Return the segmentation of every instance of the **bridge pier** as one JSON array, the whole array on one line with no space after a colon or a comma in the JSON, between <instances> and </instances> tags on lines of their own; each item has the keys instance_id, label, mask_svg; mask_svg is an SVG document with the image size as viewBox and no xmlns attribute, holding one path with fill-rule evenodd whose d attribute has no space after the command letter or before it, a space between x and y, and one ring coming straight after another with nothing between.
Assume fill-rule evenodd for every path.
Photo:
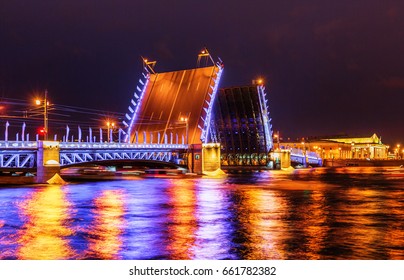
<instances>
[{"instance_id":1,"label":"bridge pier","mask_svg":"<svg viewBox=\"0 0 404 280\"><path fill-rule=\"evenodd\" d=\"M209 143L205 144L196 144L190 145L190 152L188 155L188 168L192 173L203 174L216 171L221 168L220 149L220 143Z\"/></svg>"},{"instance_id":2,"label":"bridge pier","mask_svg":"<svg viewBox=\"0 0 404 280\"><path fill-rule=\"evenodd\" d=\"M283 149L273 152L274 164L274 169L276 169L287 168L291 166L291 155L290 150L286 149Z\"/></svg>"},{"instance_id":3,"label":"bridge pier","mask_svg":"<svg viewBox=\"0 0 404 280\"><path fill-rule=\"evenodd\" d=\"M38 141L37 144L38 149L37 152L37 168L36 183L45 183L56 174L60 174L59 151L59 141Z\"/></svg>"}]
</instances>

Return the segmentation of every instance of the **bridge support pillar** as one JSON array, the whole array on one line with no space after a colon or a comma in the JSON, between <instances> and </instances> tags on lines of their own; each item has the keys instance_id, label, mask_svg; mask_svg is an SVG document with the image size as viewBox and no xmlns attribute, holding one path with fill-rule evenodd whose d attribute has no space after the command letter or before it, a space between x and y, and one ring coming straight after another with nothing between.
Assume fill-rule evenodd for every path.
<instances>
[{"instance_id":1,"label":"bridge support pillar","mask_svg":"<svg viewBox=\"0 0 404 280\"><path fill-rule=\"evenodd\" d=\"M192 173L203 174L208 174L215 171L220 170L221 166L220 153L220 143L209 143L207 144L195 144L191 145L191 152L188 156L188 168Z\"/></svg>"},{"instance_id":2,"label":"bridge support pillar","mask_svg":"<svg viewBox=\"0 0 404 280\"><path fill-rule=\"evenodd\" d=\"M38 141L37 144L38 149L37 152L37 170L36 183L45 183L56 174L60 174L60 168L59 157L60 159L59 150L59 141Z\"/></svg>"},{"instance_id":3,"label":"bridge support pillar","mask_svg":"<svg viewBox=\"0 0 404 280\"><path fill-rule=\"evenodd\" d=\"M289 168L291 165L291 155L290 150L281 150L281 168Z\"/></svg>"},{"instance_id":4,"label":"bridge support pillar","mask_svg":"<svg viewBox=\"0 0 404 280\"><path fill-rule=\"evenodd\" d=\"M287 168L291 166L291 157L290 150L284 149L280 150L278 150L273 153L274 163L274 169L276 169Z\"/></svg>"},{"instance_id":5,"label":"bridge support pillar","mask_svg":"<svg viewBox=\"0 0 404 280\"><path fill-rule=\"evenodd\" d=\"M221 169L221 158L220 147L220 143L208 143L206 144L202 144L202 173L206 174L209 172L214 172Z\"/></svg>"}]
</instances>

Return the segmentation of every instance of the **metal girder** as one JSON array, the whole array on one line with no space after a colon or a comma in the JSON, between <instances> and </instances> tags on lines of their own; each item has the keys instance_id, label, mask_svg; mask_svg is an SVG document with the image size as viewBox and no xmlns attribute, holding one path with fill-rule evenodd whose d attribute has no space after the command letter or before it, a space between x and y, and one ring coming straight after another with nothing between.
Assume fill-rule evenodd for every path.
<instances>
[{"instance_id":1,"label":"metal girder","mask_svg":"<svg viewBox=\"0 0 404 280\"><path fill-rule=\"evenodd\" d=\"M137 159L142 160L146 160L163 161L167 162L171 160L172 151L168 149L162 150L152 150L139 150L135 151L125 150L120 151L118 150L103 151L97 150L60 150L60 162L61 166L70 165L80 163L101 161L110 160L117 160L130 159L135 160Z\"/></svg>"},{"instance_id":2,"label":"metal girder","mask_svg":"<svg viewBox=\"0 0 404 280\"><path fill-rule=\"evenodd\" d=\"M27 151L15 150L8 150L4 151L4 150L0 152L0 167L3 168L31 168L35 167L36 163L36 151L32 151L28 150Z\"/></svg>"}]
</instances>

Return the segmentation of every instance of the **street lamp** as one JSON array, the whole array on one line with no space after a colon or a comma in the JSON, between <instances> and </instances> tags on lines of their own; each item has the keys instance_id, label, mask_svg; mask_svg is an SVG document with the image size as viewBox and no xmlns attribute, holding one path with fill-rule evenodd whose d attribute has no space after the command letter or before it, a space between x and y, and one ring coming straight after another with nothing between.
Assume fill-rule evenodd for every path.
<instances>
[{"instance_id":1,"label":"street lamp","mask_svg":"<svg viewBox=\"0 0 404 280\"><path fill-rule=\"evenodd\" d=\"M180 118L181 122L185 122L186 128L186 142L187 146L189 144L188 141L188 128L189 130L188 118L186 117L182 117Z\"/></svg>"},{"instance_id":2,"label":"street lamp","mask_svg":"<svg viewBox=\"0 0 404 280\"><path fill-rule=\"evenodd\" d=\"M44 140L48 140L48 108L49 102L48 104L47 94L48 94L47 90L45 90L44 95L43 103L44 109L44 114L43 112L44 118L44 128L43 132L44 136ZM40 99L36 99L35 101L36 105L40 106L42 102Z\"/></svg>"},{"instance_id":3,"label":"street lamp","mask_svg":"<svg viewBox=\"0 0 404 280\"><path fill-rule=\"evenodd\" d=\"M113 130L115 126L115 123L113 122L107 121L107 140L108 142L112 142L113 138L112 135Z\"/></svg>"},{"instance_id":4,"label":"street lamp","mask_svg":"<svg viewBox=\"0 0 404 280\"><path fill-rule=\"evenodd\" d=\"M276 138L277 139L278 149L280 149L280 134L278 129L277 134L274 134L274 138Z\"/></svg>"}]
</instances>

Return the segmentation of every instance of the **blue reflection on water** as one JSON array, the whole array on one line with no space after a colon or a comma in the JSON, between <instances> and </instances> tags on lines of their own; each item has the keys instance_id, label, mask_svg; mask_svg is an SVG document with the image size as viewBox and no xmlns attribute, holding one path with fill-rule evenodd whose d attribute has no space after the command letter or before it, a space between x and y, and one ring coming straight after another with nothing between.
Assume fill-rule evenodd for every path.
<instances>
[{"instance_id":1,"label":"blue reflection on water","mask_svg":"<svg viewBox=\"0 0 404 280\"><path fill-rule=\"evenodd\" d=\"M382 168L350 168L329 170L323 169L297 171L293 173L266 172L216 178L162 179L143 179L74 183L58 186L0 187L0 259L404 259L404 178L399 171Z\"/></svg>"}]
</instances>

